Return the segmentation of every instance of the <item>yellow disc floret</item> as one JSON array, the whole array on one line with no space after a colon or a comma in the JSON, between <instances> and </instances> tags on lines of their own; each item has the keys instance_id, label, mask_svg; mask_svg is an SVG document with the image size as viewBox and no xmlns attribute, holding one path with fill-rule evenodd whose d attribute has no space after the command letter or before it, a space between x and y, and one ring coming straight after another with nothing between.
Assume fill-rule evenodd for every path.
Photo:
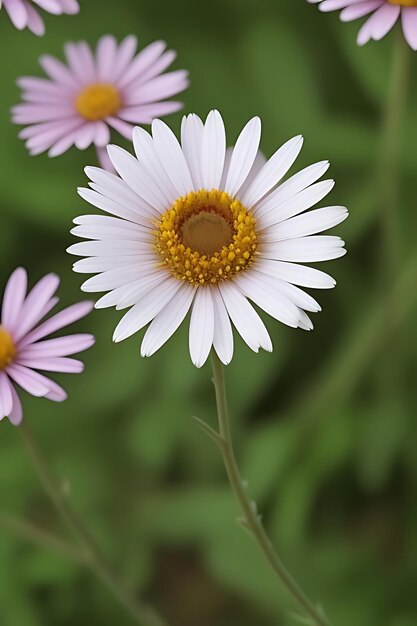
<instances>
[{"instance_id":1,"label":"yellow disc floret","mask_svg":"<svg viewBox=\"0 0 417 626\"><path fill-rule=\"evenodd\" d=\"M104 83L98 83L87 86L79 93L75 101L75 107L79 114L84 118L91 121L101 120L118 112L122 105L121 97L118 91L112 84Z\"/></svg>"},{"instance_id":2,"label":"yellow disc floret","mask_svg":"<svg viewBox=\"0 0 417 626\"><path fill-rule=\"evenodd\" d=\"M165 264L177 279L187 281L196 286L208 284L215 284L247 269L254 261L257 246L256 219L239 201L223 191L214 189L210 191L202 190L191 192L183 197L178 198L157 223L156 236L156 249Z\"/></svg>"},{"instance_id":3,"label":"yellow disc floret","mask_svg":"<svg viewBox=\"0 0 417 626\"><path fill-rule=\"evenodd\" d=\"M388 3L395 5L398 5L408 7L417 7L417 0L388 0Z\"/></svg>"},{"instance_id":4,"label":"yellow disc floret","mask_svg":"<svg viewBox=\"0 0 417 626\"><path fill-rule=\"evenodd\" d=\"M16 354L16 350L10 333L1 326L0 327L0 371L4 370L13 360Z\"/></svg>"}]
</instances>

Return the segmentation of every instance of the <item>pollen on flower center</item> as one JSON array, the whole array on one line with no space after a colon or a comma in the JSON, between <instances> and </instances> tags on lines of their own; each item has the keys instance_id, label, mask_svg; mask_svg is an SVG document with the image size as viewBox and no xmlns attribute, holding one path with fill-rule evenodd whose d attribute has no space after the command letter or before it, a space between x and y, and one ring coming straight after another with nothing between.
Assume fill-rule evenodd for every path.
<instances>
[{"instance_id":1,"label":"pollen on flower center","mask_svg":"<svg viewBox=\"0 0 417 626\"><path fill-rule=\"evenodd\" d=\"M6 368L13 360L16 354L16 350L10 333L1 326L0 327L0 371Z\"/></svg>"},{"instance_id":2,"label":"pollen on flower center","mask_svg":"<svg viewBox=\"0 0 417 626\"><path fill-rule=\"evenodd\" d=\"M246 270L254 261L257 245L257 236L255 218L240 202L223 191L214 189L210 191L204 190L192 192L176 200L172 206L165 212L157 223L156 235L156 250L172 273L177 279L185 280L194 285L214 284L227 279L237 273Z\"/></svg>"},{"instance_id":3,"label":"pollen on flower center","mask_svg":"<svg viewBox=\"0 0 417 626\"><path fill-rule=\"evenodd\" d=\"M397 5L409 7L417 7L417 0L388 0L388 3L395 5Z\"/></svg>"},{"instance_id":4,"label":"pollen on flower center","mask_svg":"<svg viewBox=\"0 0 417 626\"><path fill-rule=\"evenodd\" d=\"M94 121L103 119L118 112L122 105L121 97L118 91L112 84L104 83L97 83L88 86L79 93L75 101L75 107L78 113L83 117L88 120Z\"/></svg>"}]
</instances>

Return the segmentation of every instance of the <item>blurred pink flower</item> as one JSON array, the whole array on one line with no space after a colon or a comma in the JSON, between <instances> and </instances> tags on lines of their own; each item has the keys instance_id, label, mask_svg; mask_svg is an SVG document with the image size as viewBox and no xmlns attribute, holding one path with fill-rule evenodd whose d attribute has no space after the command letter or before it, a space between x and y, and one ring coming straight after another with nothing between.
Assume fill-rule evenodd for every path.
<instances>
[{"instance_id":1,"label":"blurred pink flower","mask_svg":"<svg viewBox=\"0 0 417 626\"><path fill-rule=\"evenodd\" d=\"M307 0L311 3L320 3L320 11L327 12L341 9L340 19L346 22L370 15L361 28L358 34L357 43L362 46L371 40L381 40L391 29L400 17L404 35L411 49L417 50L417 0Z\"/></svg>"},{"instance_id":2,"label":"blurred pink flower","mask_svg":"<svg viewBox=\"0 0 417 626\"><path fill-rule=\"evenodd\" d=\"M137 37L127 36L119 46L114 36L104 36L99 40L95 56L86 42L66 43L65 50L68 66L50 56L43 56L39 61L49 78L22 77L17 81L23 92L23 102L12 109L13 123L27 125L18 135L25 141L30 154L35 155L49 150L49 156L58 156L74 145L81 150L95 143L102 166L107 168L110 164L104 147L110 142L110 127L131 141L133 125L151 123L153 118L175 112L182 108L182 103L164 100L183 91L188 85L188 73L183 69L162 74L177 56L175 52L167 50L165 42L155 41L135 56L137 45Z\"/></svg>"},{"instance_id":3,"label":"blurred pink flower","mask_svg":"<svg viewBox=\"0 0 417 626\"><path fill-rule=\"evenodd\" d=\"M41 36L45 33L45 28L44 23L38 12L33 5L37 6L52 14L58 15L65 14L75 14L79 12L79 5L77 0L3 0L3 3L0 1L0 9L2 5L8 14L14 26L20 30L27 28L35 34Z\"/></svg>"},{"instance_id":4,"label":"blurred pink flower","mask_svg":"<svg viewBox=\"0 0 417 626\"><path fill-rule=\"evenodd\" d=\"M34 370L71 373L79 373L83 371L83 362L67 357L89 348L94 344L94 337L89 334L77 334L45 340L46 336L86 316L92 310L92 303L87 301L70 306L47 320L40 323L43 318L51 311L59 300L54 296L59 284L59 278L53 274L47 274L27 295L27 272L19 267L10 277L5 289L1 313L0 336L0 421L6 416L15 426L22 421L22 405L15 389L16 384L33 396L43 397L56 402L63 402L67 397L65 392L58 384Z\"/></svg>"}]
</instances>

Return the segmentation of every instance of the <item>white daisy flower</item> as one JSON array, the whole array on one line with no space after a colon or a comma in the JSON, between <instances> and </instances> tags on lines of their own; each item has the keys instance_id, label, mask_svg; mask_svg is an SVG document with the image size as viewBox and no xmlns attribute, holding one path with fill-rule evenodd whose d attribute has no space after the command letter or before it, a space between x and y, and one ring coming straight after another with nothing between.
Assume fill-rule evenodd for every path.
<instances>
[{"instance_id":1,"label":"white daisy flower","mask_svg":"<svg viewBox=\"0 0 417 626\"><path fill-rule=\"evenodd\" d=\"M183 118L181 145L168 126L158 119L152 123L152 136L142 128L135 128L133 139L136 158L118 146L109 146L108 153L119 176L94 167L86 167L90 188L79 190L81 197L111 216L87 215L76 218L73 234L88 240L71 246L68 252L85 258L76 262L73 268L76 272L98 274L81 285L85 292L107 292L96 304L97 308L129 309L114 331L114 342L122 341L148 325L141 347L142 356L151 356L172 336L190 311L189 347L192 361L198 367L204 365L212 346L223 363L228 364L233 356L233 325L250 348L256 352L261 348L271 352L272 345L267 329L250 301L278 320L291 327L311 330L313 326L306 312L320 311L319 303L298 287L327 289L335 286L335 282L327 273L301 264L335 259L345 254L344 243L339 237L316 235L342 222L348 215L346 207L332 206L306 212L330 192L334 185L332 180L317 182L329 168L328 161L318 162L281 182L300 152L303 141L301 135L289 140L266 162L260 155L261 120L255 116L243 129L233 149L227 150L224 123L218 111L212 111L204 124L196 114Z\"/></svg>"}]
</instances>

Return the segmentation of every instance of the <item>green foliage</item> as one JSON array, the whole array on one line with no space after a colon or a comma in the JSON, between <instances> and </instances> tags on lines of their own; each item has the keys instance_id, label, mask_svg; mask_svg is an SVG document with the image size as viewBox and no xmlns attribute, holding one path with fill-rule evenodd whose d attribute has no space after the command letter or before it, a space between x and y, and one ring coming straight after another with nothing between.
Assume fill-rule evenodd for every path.
<instances>
[{"instance_id":1,"label":"green foliage","mask_svg":"<svg viewBox=\"0 0 417 626\"><path fill-rule=\"evenodd\" d=\"M160 37L179 52L175 67L191 69L191 87L184 97L186 110L205 115L212 106L222 110L232 142L243 123L255 113L263 117L263 149L268 155L294 133L306 136L300 166L329 157L337 184L329 203L348 205L352 217L338 230L347 241L348 258L325 266L339 281L336 291L318 295L324 311L315 317L315 333L296 332L268 319L275 353L254 355L237 339L235 359L227 371L233 425L243 477L283 558L314 600L320 601L336 626L411 626L417 623L417 549L415 381L416 372L415 265L401 271L396 310L387 310L387 279L383 271L384 252L378 242L380 208L376 202L374 174L379 148L380 117L388 83L393 37L359 50L354 43L358 24L341 24L335 15L324 15L304 0L214 0L206 5L188 0L151 2L132 0L81 1L82 13L75 17L46 16L47 34L42 40L13 29L1 11L0 188L0 285L19 263L28 267L32 282L49 270L62 275L62 304L78 300L81 277L71 273L72 260L66 253L72 219L87 207L76 195L76 187L84 182L83 166L95 163L95 153L71 151L58 159L28 156L7 111L20 97L14 81L21 75L41 74L36 59L45 52L61 56L63 41L84 38L93 44L102 33L137 34L142 46ZM189 363L186 327L151 360L140 359L138 336L115 346L110 337L120 314L108 310L95 312L78 327L95 333L98 342L86 357L85 375L63 379L70 398L63 406L24 397L25 413L74 505L86 521L125 582L157 606L173 626L280 626L295 624L289 599L277 586L254 543L236 522L239 512L227 485L217 448L190 417L195 415L215 428L215 405L209 365L198 371ZM49 626L130 624L122 609L82 565L31 543L5 526L0 533L0 625L5 626ZM31 521L68 540L67 533L43 494L20 444L18 431L3 421L0 440L0 513ZM401 219L404 236L404 263L415 245L415 170L417 165L415 105L410 103L402 155ZM401 363L390 358L400 345ZM180 114L170 120L178 131Z\"/></svg>"}]
</instances>

